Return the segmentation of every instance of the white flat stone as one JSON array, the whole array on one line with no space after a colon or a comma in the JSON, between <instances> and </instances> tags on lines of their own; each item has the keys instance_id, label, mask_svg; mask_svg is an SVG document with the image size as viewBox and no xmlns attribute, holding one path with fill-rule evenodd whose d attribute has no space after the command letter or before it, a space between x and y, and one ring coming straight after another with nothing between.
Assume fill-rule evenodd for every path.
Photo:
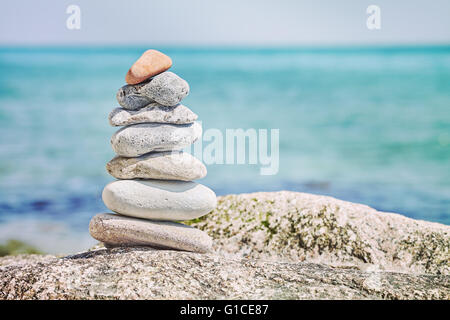
<instances>
[{"instance_id":1,"label":"white flat stone","mask_svg":"<svg viewBox=\"0 0 450 320\"><path fill-rule=\"evenodd\" d=\"M146 219L172 221L177 221L188 220L198 218L212 211L215 207L217 202L215 193L210 189L205 186L194 182L176 181L152 180L118 180L108 184L104 189L102 195L103 202L110 210L123 215Z\"/></svg>"},{"instance_id":2,"label":"white flat stone","mask_svg":"<svg viewBox=\"0 0 450 320\"><path fill-rule=\"evenodd\" d=\"M141 123L159 123L182 124L186 124L191 123L197 120L198 116L188 108L181 104L174 106L164 106L157 103L151 103L145 107L136 111L128 110L121 108L115 108L109 115L109 122L111 126L122 126Z\"/></svg>"},{"instance_id":3,"label":"white flat stone","mask_svg":"<svg viewBox=\"0 0 450 320\"><path fill-rule=\"evenodd\" d=\"M154 151L163 151L180 150L195 142L202 134L202 128L199 122L193 122L195 123L182 125L166 124L148 123L131 125L124 127L119 130L112 136L111 141L112 148L118 155L126 157L136 157Z\"/></svg>"},{"instance_id":4,"label":"white flat stone","mask_svg":"<svg viewBox=\"0 0 450 320\"><path fill-rule=\"evenodd\" d=\"M180 151L170 151L168 152L154 152L135 158L129 158L117 156L107 163L106 168L109 174L118 179L153 179L190 181L202 178L206 176L207 170L203 163L188 153Z\"/></svg>"},{"instance_id":5,"label":"white flat stone","mask_svg":"<svg viewBox=\"0 0 450 320\"><path fill-rule=\"evenodd\" d=\"M172 249L203 253L211 251L212 245L212 239L204 232L200 230L180 223L165 221L150 221L113 214L103 213L105 214L98 214L90 220L89 230L92 237L104 243L107 247L126 246L147 246L162 249Z\"/></svg>"}]
</instances>

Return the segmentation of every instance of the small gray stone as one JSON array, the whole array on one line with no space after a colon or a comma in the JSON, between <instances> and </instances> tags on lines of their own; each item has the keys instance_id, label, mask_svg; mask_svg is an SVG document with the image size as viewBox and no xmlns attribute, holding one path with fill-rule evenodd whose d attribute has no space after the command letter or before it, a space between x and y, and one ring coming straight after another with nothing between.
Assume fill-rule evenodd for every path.
<instances>
[{"instance_id":1,"label":"small gray stone","mask_svg":"<svg viewBox=\"0 0 450 320\"><path fill-rule=\"evenodd\" d=\"M195 228L179 223L167 221L151 221L112 214L104 213L106 214L98 214L90 220L89 230L92 237L104 243L107 247L128 246L147 246L162 249L172 249L203 253L210 251L212 247L212 239L204 232Z\"/></svg>"},{"instance_id":2,"label":"small gray stone","mask_svg":"<svg viewBox=\"0 0 450 320\"><path fill-rule=\"evenodd\" d=\"M164 72L145 82L135 85L126 85L119 89L116 96L119 103L124 109L133 110L137 110L146 106L150 103L155 102L165 106L172 106L176 105L185 97L189 94L189 86L187 82L172 72Z\"/></svg>"},{"instance_id":3,"label":"small gray stone","mask_svg":"<svg viewBox=\"0 0 450 320\"><path fill-rule=\"evenodd\" d=\"M118 155L126 157L136 157L154 151L163 151L180 150L195 142L202 135L202 129L200 123L194 122L195 123L181 125L148 123L131 125L124 127L119 130L112 136L111 141L112 148Z\"/></svg>"},{"instance_id":4,"label":"small gray stone","mask_svg":"<svg viewBox=\"0 0 450 320\"><path fill-rule=\"evenodd\" d=\"M217 202L215 193L210 189L205 186L194 182L176 181L152 180L118 180L108 184L103 190L102 197L104 204L111 210L117 213L128 216L146 219L172 221L179 221L195 219L205 215L212 211L215 207Z\"/></svg>"},{"instance_id":5,"label":"small gray stone","mask_svg":"<svg viewBox=\"0 0 450 320\"><path fill-rule=\"evenodd\" d=\"M193 180L200 179L206 176L207 170L203 163L188 153L180 151L174 151L172 152L153 152L136 158L116 157L107 163L106 168L109 174L118 179L152 179L189 181Z\"/></svg>"},{"instance_id":6,"label":"small gray stone","mask_svg":"<svg viewBox=\"0 0 450 320\"><path fill-rule=\"evenodd\" d=\"M183 124L193 123L197 119L197 115L185 106L180 104L173 106L164 106L157 103L149 103L147 106L136 111L128 110L121 108L115 108L109 115L109 123L113 126L121 126L142 123L160 123Z\"/></svg>"},{"instance_id":7,"label":"small gray stone","mask_svg":"<svg viewBox=\"0 0 450 320\"><path fill-rule=\"evenodd\" d=\"M189 86L187 82L172 72L164 72L151 79L151 81L145 85L139 91L144 95L161 104L167 106L172 106L177 104L185 97L189 94Z\"/></svg>"},{"instance_id":8,"label":"small gray stone","mask_svg":"<svg viewBox=\"0 0 450 320\"><path fill-rule=\"evenodd\" d=\"M150 98L140 93L140 89L145 83L141 83L136 85L126 85L120 88L117 93L116 96L118 102L124 109L131 110L137 110L146 106L155 101Z\"/></svg>"}]
</instances>

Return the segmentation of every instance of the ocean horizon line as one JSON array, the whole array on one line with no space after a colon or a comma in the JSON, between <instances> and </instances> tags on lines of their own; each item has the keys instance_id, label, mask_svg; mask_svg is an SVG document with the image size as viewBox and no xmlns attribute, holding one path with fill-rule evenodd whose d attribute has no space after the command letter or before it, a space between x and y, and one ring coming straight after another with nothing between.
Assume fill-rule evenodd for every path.
<instances>
[{"instance_id":1,"label":"ocean horizon line","mask_svg":"<svg viewBox=\"0 0 450 320\"><path fill-rule=\"evenodd\" d=\"M205 53L237 52L244 53L326 53L330 52L335 53L347 53L382 52L386 53L407 52L416 53L431 52L450 52L450 42L446 44L353 44L331 45L226 45L180 45L146 44L128 44L124 45L110 44L81 44L77 45L65 44L0 44L0 51L6 52L11 51L63 51L71 51L75 50L100 52L112 50L116 52L133 50L140 51L146 48L153 48L175 52L192 53L198 52Z\"/></svg>"}]
</instances>

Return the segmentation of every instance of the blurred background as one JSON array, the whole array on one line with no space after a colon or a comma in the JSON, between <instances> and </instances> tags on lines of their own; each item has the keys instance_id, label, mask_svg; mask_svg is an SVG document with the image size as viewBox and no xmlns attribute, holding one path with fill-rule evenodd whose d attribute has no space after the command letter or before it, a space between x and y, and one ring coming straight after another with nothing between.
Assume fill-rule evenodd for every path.
<instances>
[{"instance_id":1,"label":"blurred background","mask_svg":"<svg viewBox=\"0 0 450 320\"><path fill-rule=\"evenodd\" d=\"M450 24L448 17L450 1L313 1L138 1L10 1L2 4L0 15L0 245L11 239L20 240L44 252L66 254L86 249L96 243L88 234L89 219L95 214L107 210L100 199L103 186L114 179L106 173L105 165L114 155L108 141L116 129L109 126L107 118L109 112L118 105L114 97L129 67L148 48L158 49L171 57L174 63L171 70L189 82L192 93L182 102L198 114L205 130L209 128L280 128L280 170L276 176L259 176L259 165L209 165L207 177L200 181L215 190L218 195L243 192L289 190L329 195L345 200L366 204L379 210L397 212L413 218L450 224ZM373 3L381 8L381 30L368 30L366 8ZM82 12L80 30L66 28L67 6L77 4Z\"/></svg>"}]
</instances>

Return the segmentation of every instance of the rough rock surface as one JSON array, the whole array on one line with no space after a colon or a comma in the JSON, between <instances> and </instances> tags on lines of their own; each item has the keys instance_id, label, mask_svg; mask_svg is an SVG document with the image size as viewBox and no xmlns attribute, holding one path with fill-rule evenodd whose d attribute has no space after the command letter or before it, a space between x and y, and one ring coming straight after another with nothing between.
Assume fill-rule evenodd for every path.
<instances>
[{"instance_id":1,"label":"rough rock surface","mask_svg":"<svg viewBox=\"0 0 450 320\"><path fill-rule=\"evenodd\" d=\"M172 66L172 62L171 58L164 54L156 50L151 49L144 52L140 58L134 63L127 73L125 79L128 84L136 84L167 70Z\"/></svg>"},{"instance_id":2,"label":"rough rock surface","mask_svg":"<svg viewBox=\"0 0 450 320\"><path fill-rule=\"evenodd\" d=\"M122 126L141 123L160 123L183 124L193 123L199 117L186 106L180 104L173 106L163 106L157 103L149 103L147 106L136 111L128 110L121 108L115 108L109 115L109 123L113 126Z\"/></svg>"},{"instance_id":3,"label":"rough rock surface","mask_svg":"<svg viewBox=\"0 0 450 320\"><path fill-rule=\"evenodd\" d=\"M199 122L193 122L195 123L182 125L149 123L130 125L122 128L115 133L111 139L111 144L112 148L116 154L126 157L136 157L154 151L163 151L180 150L195 142L202 134L202 128Z\"/></svg>"},{"instance_id":4,"label":"rough rock surface","mask_svg":"<svg viewBox=\"0 0 450 320\"><path fill-rule=\"evenodd\" d=\"M28 256L18 259L0 258L0 299L450 299L449 277L440 275L413 275L385 272L366 272L354 269L340 269L312 263L286 263L227 258L213 254L206 254L138 248L114 248L97 250L63 258L47 257L35 260L34 256Z\"/></svg>"},{"instance_id":5,"label":"rough rock surface","mask_svg":"<svg viewBox=\"0 0 450 320\"><path fill-rule=\"evenodd\" d=\"M116 97L119 104L124 108L130 110L137 110L144 107L150 103L155 102L165 106L173 106L178 104L185 97L189 94L189 86L187 82L172 72L164 72L145 82L134 85L125 85L118 90Z\"/></svg>"},{"instance_id":6,"label":"rough rock surface","mask_svg":"<svg viewBox=\"0 0 450 320\"><path fill-rule=\"evenodd\" d=\"M210 251L212 247L212 239L204 232L192 227L179 223L167 221L153 221L127 217L115 214L103 213L105 214L98 214L90 220L89 230L92 237L102 242L107 246L111 247L124 246L149 246L155 248L160 248L173 249L203 253Z\"/></svg>"},{"instance_id":7,"label":"rough rock surface","mask_svg":"<svg viewBox=\"0 0 450 320\"><path fill-rule=\"evenodd\" d=\"M102 249L64 258L33 255L0 258L0 299L226 299L450 299L449 254L449 226L410 219L397 214L380 212L363 205L342 201L329 197L292 192L275 192L219 196L217 210L193 223L214 237L215 253L202 254L164 250L157 251L147 248L128 248Z\"/></svg>"},{"instance_id":8,"label":"rough rock surface","mask_svg":"<svg viewBox=\"0 0 450 320\"><path fill-rule=\"evenodd\" d=\"M102 197L104 204L111 210L117 213L128 216L146 219L173 221L188 220L198 218L212 211L216 205L216 195L212 190L205 186L194 182L178 181L152 180L119 180L109 183L103 190Z\"/></svg>"},{"instance_id":9,"label":"rough rock surface","mask_svg":"<svg viewBox=\"0 0 450 320\"><path fill-rule=\"evenodd\" d=\"M244 194L219 197L216 209L210 214L193 222L192 225L205 231L213 238L216 249L224 254L242 256L246 258L296 262L303 261L322 263L337 266L357 267L363 270L387 270L400 272L446 274L450 274L450 226L411 219L398 214L381 212L364 205L339 200L330 197L294 192L276 192Z\"/></svg>"},{"instance_id":10,"label":"rough rock surface","mask_svg":"<svg viewBox=\"0 0 450 320\"><path fill-rule=\"evenodd\" d=\"M171 152L154 152L135 158L129 158L117 156L108 162L106 166L108 173L118 179L153 179L190 181L200 179L206 176L207 170L203 163L188 153L180 151L173 151Z\"/></svg>"}]
</instances>

